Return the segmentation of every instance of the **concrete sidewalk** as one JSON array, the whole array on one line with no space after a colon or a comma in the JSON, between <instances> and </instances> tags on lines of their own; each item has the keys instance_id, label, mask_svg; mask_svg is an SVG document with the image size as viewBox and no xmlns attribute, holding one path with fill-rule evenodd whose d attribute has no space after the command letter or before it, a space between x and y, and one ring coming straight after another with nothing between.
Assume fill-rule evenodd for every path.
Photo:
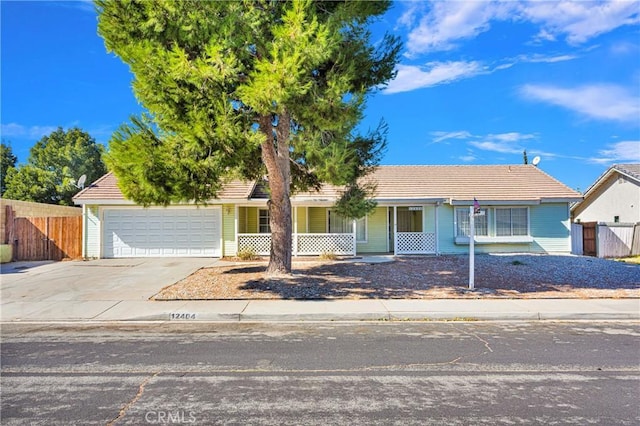
<instances>
[{"instance_id":1,"label":"concrete sidewalk","mask_svg":"<svg viewBox=\"0 0 640 426\"><path fill-rule=\"evenodd\" d=\"M374 300L343 300L301 301L285 300L235 301L173 301L167 302L136 300L106 301L95 300L83 301L54 300L25 302L14 301L1 304L1 322L64 322L183 321L346 321L407 320L627 320L640 320L640 299L450 299L428 300Z\"/></svg>"},{"instance_id":2,"label":"concrete sidewalk","mask_svg":"<svg viewBox=\"0 0 640 426\"><path fill-rule=\"evenodd\" d=\"M219 259L195 258L176 259L166 258L133 258L70 262L27 262L2 265L0 279L0 320L5 323L12 322L102 322L125 321L332 321L387 320L640 320L640 299L448 299L416 300L384 299L299 301L295 300L153 301L148 299L167 285L171 285L200 268L219 264ZM375 257L366 261L388 261L388 257Z\"/></svg>"}]
</instances>

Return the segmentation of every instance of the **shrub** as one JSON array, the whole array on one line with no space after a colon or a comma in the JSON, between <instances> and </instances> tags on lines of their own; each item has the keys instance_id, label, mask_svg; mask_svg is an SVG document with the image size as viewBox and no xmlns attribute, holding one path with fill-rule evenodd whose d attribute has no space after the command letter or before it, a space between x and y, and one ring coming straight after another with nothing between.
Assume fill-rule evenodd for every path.
<instances>
[{"instance_id":1,"label":"shrub","mask_svg":"<svg viewBox=\"0 0 640 426\"><path fill-rule=\"evenodd\" d=\"M320 259L325 260L337 260L337 256L334 252L328 251L323 251L320 256Z\"/></svg>"},{"instance_id":2,"label":"shrub","mask_svg":"<svg viewBox=\"0 0 640 426\"><path fill-rule=\"evenodd\" d=\"M259 258L254 248L252 247L248 247L242 249L237 252L237 257L242 260L247 261L251 260L255 260Z\"/></svg>"}]
</instances>

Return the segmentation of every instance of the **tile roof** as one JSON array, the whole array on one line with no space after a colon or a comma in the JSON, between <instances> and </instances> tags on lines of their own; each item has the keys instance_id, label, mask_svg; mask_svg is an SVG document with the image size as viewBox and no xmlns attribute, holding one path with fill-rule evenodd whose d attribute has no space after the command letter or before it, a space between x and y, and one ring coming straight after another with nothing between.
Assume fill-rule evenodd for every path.
<instances>
[{"instance_id":1,"label":"tile roof","mask_svg":"<svg viewBox=\"0 0 640 426\"><path fill-rule=\"evenodd\" d=\"M640 163L632 163L628 164L615 164L610 167L601 175L594 182L584 193L584 200L571 206L571 212L577 212L583 209L586 204L593 194L597 194L597 189L609 179L609 177L616 173L620 173L628 176L635 180L640 186Z\"/></svg>"},{"instance_id":2,"label":"tile roof","mask_svg":"<svg viewBox=\"0 0 640 426\"><path fill-rule=\"evenodd\" d=\"M376 198L380 200L424 199L439 198L457 201L469 201L475 198L481 201L538 201L546 199L571 199L576 201L582 198L581 195L532 165L443 166L420 166L380 166L367 179L377 183ZM75 196L74 200L80 203L89 200L125 200L117 185L117 178L110 172L98 180ZM234 180L225 186L218 198L228 200L247 200L251 194L263 196L264 189L252 182L245 182ZM319 192L308 192L296 194L296 198L302 199L312 197L336 198L340 192L340 187L325 185Z\"/></svg>"},{"instance_id":3,"label":"tile roof","mask_svg":"<svg viewBox=\"0 0 640 426\"><path fill-rule=\"evenodd\" d=\"M111 173L107 173L91 184L82 190L73 197L74 201L76 200L91 199L120 200L124 199L123 194L117 186L117 178Z\"/></svg>"},{"instance_id":4,"label":"tile roof","mask_svg":"<svg viewBox=\"0 0 640 426\"><path fill-rule=\"evenodd\" d=\"M616 164L611 167L617 170L634 178L640 182L640 163L633 163L631 164Z\"/></svg>"},{"instance_id":5,"label":"tile roof","mask_svg":"<svg viewBox=\"0 0 640 426\"><path fill-rule=\"evenodd\" d=\"M431 166L379 166L371 177L377 184L377 198L381 199L416 198L449 198L453 200L468 201L475 198L479 200L530 201L538 201L542 199L580 199L581 195L532 165L492 165L464 166L457 165Z\"/></svg>"},{"instance_id":6,"label":"tile roof","mask_svg":"<svg viewBox=\"0 0 640 426\"><path fill-rule=\"evenodd\" d=\"M95 200L126 200L118 186L118 181L116 176L110 172L103 176L93 183L81 191L73 197L74 201ZM234 180L226 184L217 198L224 199L242 199L246 200L249 196L254 186L253 182L245 182L238 180Z\"/></svg>"}]
</instances>

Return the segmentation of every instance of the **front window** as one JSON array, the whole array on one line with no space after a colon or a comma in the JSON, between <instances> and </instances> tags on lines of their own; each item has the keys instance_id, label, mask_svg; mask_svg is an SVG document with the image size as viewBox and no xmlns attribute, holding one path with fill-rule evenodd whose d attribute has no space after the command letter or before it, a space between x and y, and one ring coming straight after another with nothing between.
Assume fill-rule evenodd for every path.
<instances>
[{"instance_id":1,"label":"front window","mask_svg":"<svg viewBox=\"0 0 640 426\"><path fill-rule=\"evenodd\" d=\"M270 233L269 214L269 210L267 209L259 209L259 233Z\"/></svg>"},{"instance_id":2,"label":"front window","mask_svg":"<svg viewBox=\"0 0 640 426\"><path fill-rule=\"evenodd\" d=\"M353 224L352 220L343 218L333 211L329 211L328 224L329 233L353 233ZM366 217L356 220L356 238L357 242L366 242L367 238L367 224Z\"/></svg>"},{"instance_id":3,"label":"front window","mask_svg":"<svg viewBox=\"0 0 640 426\"><path fill-rule=\"evenodd\" d=\"M498 208L495 210L496 218L496 236L523 236L528 235L528 208Z\"/></svg>"},{"instance_id":4,"label":"front window","mask_svg":"<svg viewBox=\"0 0 640 426\"><path fill-rule=\"evenodd\" d=\"M470 232L469 208L463 209L456 209L456 236L469 236ZM477 215L474 217L475 233L476 236L488 236L488 218L487 209L481 209L482 215Z\"/></svg>"}]
</instances>

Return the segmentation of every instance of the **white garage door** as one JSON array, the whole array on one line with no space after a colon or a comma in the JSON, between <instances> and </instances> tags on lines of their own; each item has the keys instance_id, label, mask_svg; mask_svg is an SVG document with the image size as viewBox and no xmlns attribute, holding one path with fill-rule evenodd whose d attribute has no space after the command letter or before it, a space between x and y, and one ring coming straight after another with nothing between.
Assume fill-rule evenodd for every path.
<instances>
[{"instance_id":1,"label":"white garage door","mask_svg":"<svg viewBox=\"0 0 640 426\"><path fill-rule=\"evenodd\" d=\"M109 258L132 257L221 257L221 211L219 207L201 208L105 209L103 217L103 257Z\"/></svg>"}]
</instances>

